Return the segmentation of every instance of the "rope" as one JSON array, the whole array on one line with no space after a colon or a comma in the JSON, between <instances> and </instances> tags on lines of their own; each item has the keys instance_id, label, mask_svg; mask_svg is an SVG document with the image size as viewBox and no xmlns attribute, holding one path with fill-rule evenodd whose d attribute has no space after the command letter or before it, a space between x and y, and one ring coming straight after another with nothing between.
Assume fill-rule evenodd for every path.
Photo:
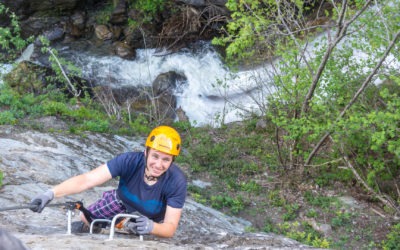
<instances>
[{"instance_id":1,"label":"rope","mask_svg":"<svg viewBox=\"0 0 400 250\"><path fill-rule=\"evenodd\" d=\"M38 206L36 205L32 205L28 204L28 205L15 206L9 207L0 208L0 212L5 211L13 210L24 209L28 209L35 208ZM68 204L66 203L55 203L53 204L49 204L45 206L47 207L60 207L65 206Z\"/></svg>"}]
</instances>

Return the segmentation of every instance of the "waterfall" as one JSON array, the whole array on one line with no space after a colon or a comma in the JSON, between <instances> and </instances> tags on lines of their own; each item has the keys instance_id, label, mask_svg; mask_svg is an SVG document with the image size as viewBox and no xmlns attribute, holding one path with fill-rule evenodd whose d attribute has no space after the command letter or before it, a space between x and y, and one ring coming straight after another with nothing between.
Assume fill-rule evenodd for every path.
<instances>
[{"instance_id":1,"label":"waterfall","mask_svg":"<svg viewBox=\"0 0 400 250\"><path fill-rule=\"evenodd\" d=\"M237 121L242 119L236 110L227 107L224 97L228 97L234 103L244 105L249 109L256 109L255 103L247 94L255 89L255 74L260 77L260 71L251 70L234 73L224 66L218 54L210 44L205 42L198 42L195 51L187 49L177 53L166 55L166 51L159 52L154 49L138 49L135 60L126 60L116 56L104 55L104 48L102 54L94 50L93 46L83 45L60 45L56 48L61 56L71 61L78 67L82 69L83 77L92 80L95 84L108 85L114 87L146 85L150 86L157 76L168 71L174 71L185 76L188 83L176 90L177 102L177 107L181 106L192 123L199 125L204 125L208 124L215 125L215 117L225 110L225 122ZM229 88L218 87L217 81L227 82Z\"/></svg>"}]
</instances>

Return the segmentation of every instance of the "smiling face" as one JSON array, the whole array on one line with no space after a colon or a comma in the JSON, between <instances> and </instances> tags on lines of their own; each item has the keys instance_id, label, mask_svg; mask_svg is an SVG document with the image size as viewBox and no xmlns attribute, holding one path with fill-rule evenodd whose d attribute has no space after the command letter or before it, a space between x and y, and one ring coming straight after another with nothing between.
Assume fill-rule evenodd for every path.
<instances>
[{"instance_id":1,"label":"smiling face","mask_svg":"<svg viewBox=\"0 0 400 250\"><path fill-rule=\"evenodd\" d=\"M148 151L146 150L148 154L147 159L147 165L146 174L149 176L159 177L160 176L167 171L171 164L173 160L173 156L154 149L150 147Z\"/></svg>"}]
</instances>

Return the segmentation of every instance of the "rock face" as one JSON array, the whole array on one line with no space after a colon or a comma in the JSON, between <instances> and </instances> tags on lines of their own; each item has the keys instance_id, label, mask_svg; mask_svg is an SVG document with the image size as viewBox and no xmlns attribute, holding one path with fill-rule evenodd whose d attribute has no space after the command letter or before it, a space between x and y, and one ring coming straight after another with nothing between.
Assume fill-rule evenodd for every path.
<instances>
[{"instance_id":1,"label":"rock face","mask_svg":"<svg viewBox=\"0 0 400 250\"><path fill-rule=\"evenodd\" d=\"M136 55L135 51L127 44L122 42L116 42L115 44L114 42L115 53L120 57L126 59L134 59Z\"/></svg>"},{"instance_id":2,"label":"rock face","mask_svg":"<svg viewBox=\"0 0 400 250\"><path fill-rule=\"evenodd\" d=\"M215 249L219 248L232 249L258 249L262 248L273 249L306 249L310 248L292 240L272 234L258 233L245 233L243 229L251 224L238 218L227 216L213 209L204 206L193 201L188 197L183 210L181 219L178 229L173 238L163 239L152 236L145 236L143 241L139 241L138 237L124 234L116 234L113 241L108 241L107 230L100 234L94 234L66 235L67 216L62 209L48 207L40 214L25 209L0 212L0 225L7 225L6 230L25 244L29 249L125 249L140 248L163 249ZM11 126L0 126L0 168L4 174L3 185L0 189L0 207L14 206L29 203L31 199L52 186L70 177L87 171L103 163L118 154L133 150L143 150L144 138L127 137L89 133L84 137L77 135L38 132L15 128ZM84 204L88 205L100 198L103 191L117 188L117 183L114 179L104 185L67 198L56 199L53 203L75 200L84 200ZM78 220L77 213L72 220Z\"/></svg>"},{"instance_id":3,"label":"rock face","mask_svg":"<svg viewBox=\"0 0 400 250\"><path fill-rule=\"evenodd\" d=\"M176 107L176 97L174 93L177 87L185 83L186 81L186 77L175 72L171 71L159 75L154 81L152 85L152 93L154 93L155 99L155 103L156 109L160 116L163 117L170 118L174 119L176 115L175 111Z\"/></svg>"}]
</instances>

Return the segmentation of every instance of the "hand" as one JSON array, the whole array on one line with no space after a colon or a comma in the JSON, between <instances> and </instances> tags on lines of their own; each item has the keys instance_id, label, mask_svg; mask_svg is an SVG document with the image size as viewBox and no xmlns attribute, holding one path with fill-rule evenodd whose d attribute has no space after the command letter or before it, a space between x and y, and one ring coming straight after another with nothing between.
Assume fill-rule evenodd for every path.
<instances>
[{"instance_id":1,"label":"hand","mask_svg":"<svg viewBox=\"0 0 400 250\"><path fill-rule=\"evenodd\" d=\"M54 199L54 192L51 190L47 190L47 191L32 200L30 205L32 206L30 209L34 212L36 212L41 213L44 208L48 203ZM33 207L34 205L36 207Z\"/></svg>"},{"instance_id":2,"label":"hand","mask_svg":"<svg viewBox=\"0 0 400 250\"><path fill-rule=\"evenodd\" d=\"M154 222L150 219L144 216L140 216L142 217L136 218L136 222L134 223L136 227L136 230L138 234L143 235L150 234L152 231L154 227Z\"/></svg>"},{"instance_id":3,"label":"hand","mask_svg":"<svg viewBox=\"0 0 400 250\"><path fill-rule=\"evenodd\" d=\"M139 235L138 230L137 232L137 228L134 222L132 222L128 221L124 226L124 227L126 230L127 231L134 234Z\"/></svg>"}]
</instances>

